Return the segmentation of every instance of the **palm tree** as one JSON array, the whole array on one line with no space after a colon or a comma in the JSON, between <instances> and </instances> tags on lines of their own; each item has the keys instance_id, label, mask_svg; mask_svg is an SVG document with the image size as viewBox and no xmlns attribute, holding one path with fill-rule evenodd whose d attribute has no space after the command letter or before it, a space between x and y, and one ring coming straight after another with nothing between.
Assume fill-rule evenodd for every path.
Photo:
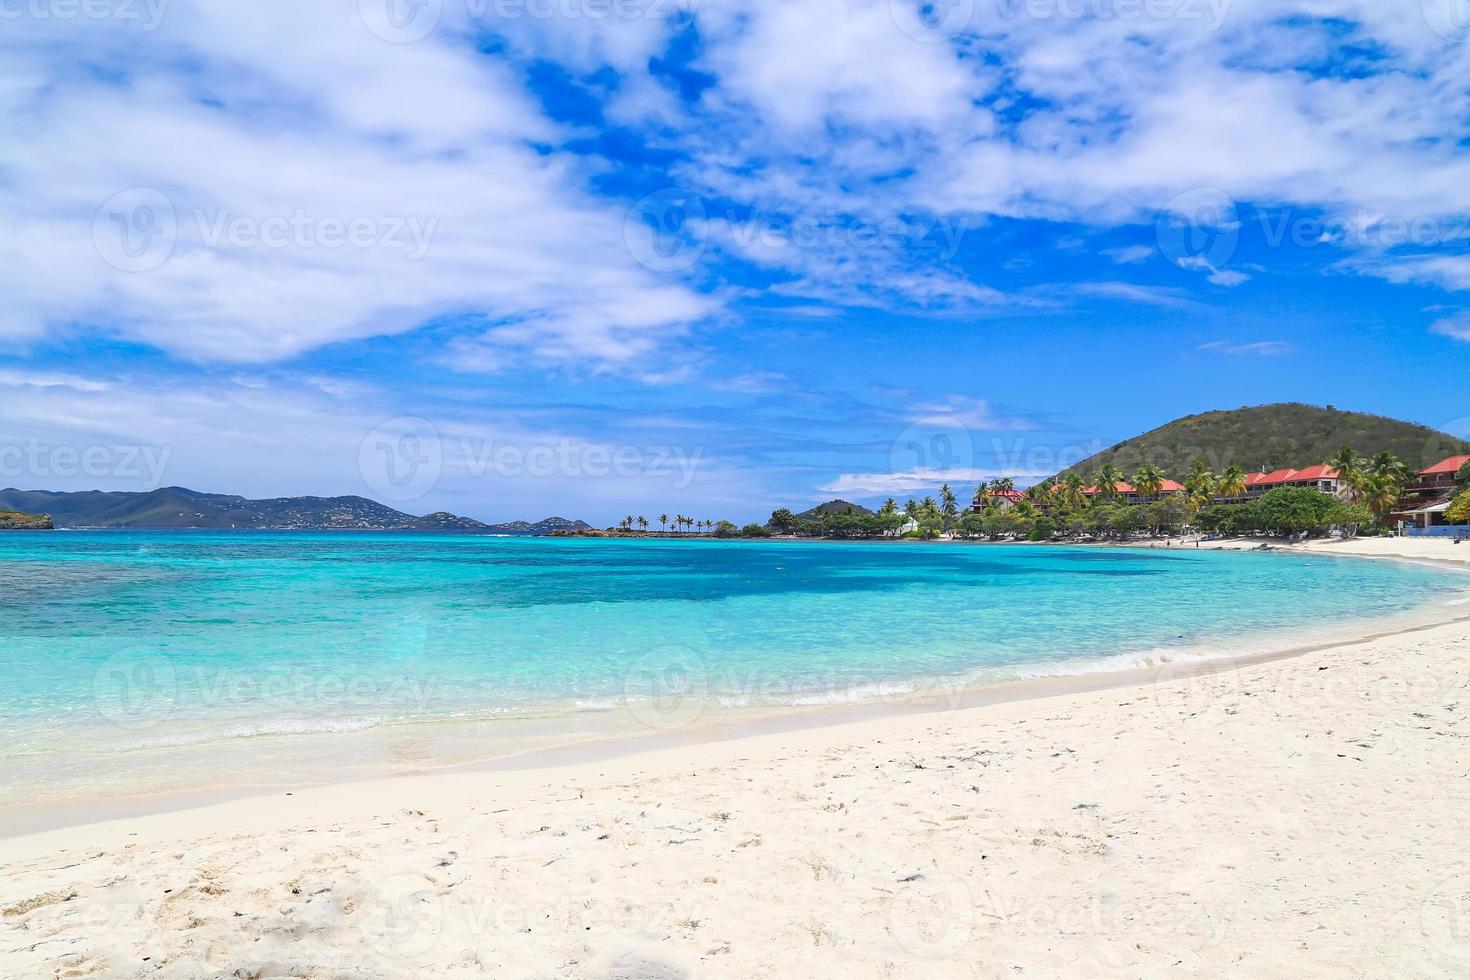
<instances>
[{"instance_id":1,"label":"palm tree","mask_svg":"<svg viewBox=\"0 0 1470 980\"><path fill-rule=\"evenodd\" d=\"M1113 463L1107 462L1094 474L1094 482L1100 499L1109 500L1116 496L1118 484L1122 482L1122 474Z\"/></svg>"},{"instance_id":2,"label":"palm tree","mask_svg":"<svg viewBox=\"0 0 1470 980\"><path fill-rule=\"evenodd\" d=\"M1345 446L1334 456L1325 463L1337 472L1339 482L1343 489L1345 498L1350 502L1359 502L1362 498L1365 473L1365 460L1357 454L1356 450L1349 446Z\"/></svg>"},{"instance_id":3,"label":"palm tree","mask_svg":"<svg viewBox=\"0 0 1470 980\"><path fill-rule=\"evenodd\" d=\"M1157 468L1149 464L1143 464L1133 478L1133 484L1139 495L1143 497L1156 497L1162 491L1164 476Z\"/></svg>"},{"instance_id":4,"label":"palm tree","mask_svg":"<svg viewBox=\"0 0 1470 980\"><path fill-rule=\"evenodd\" d=\"M1005 492L1014 490L1014 481L1011 477L1003 476L991 482L990 488L992 492Z\"/></svg>"},{"instance_id":5,"label":"palm tree","mask_svg":"<svg viewBox=\"0 0 1470 980\"><path fill-rule=\"evenodd\" d=\"M1210 504L1215 496L1217 484L1213 472L1205 471L1189 474L1185 485L1186 499L1190 507L1196 511Z\"/></svg>"},{"instance_id":6,"label":"palm tree","mask_svg":"<svg viewBox=\"0 0 1470 980\"><path fill-rule=\"evenodd\" d=\"M1410 472L1409 466L1389 452L1385 451L1377 454L1372 461L1371 469L1374 474L1389 477L1401 485L1407 482Z\"/></svg>"},{"instance_id":7,"label":"palm tree","mask_svg":"<svg viewBox=\"0 0 1470 980\"><path fill-rule=\"evenodd\" d=\"M1081 474L1074 472L1067 475L1062 482L1062 502L1065 507L1072 510L1080 509L1086 502L1086 497L1083 491L1087 485Z\"/></svg>"},{"instance_id":8,"label":"palm tree","mask_svg":"<svg viewBox=\"0 0 1470 980\"><path fill-rule=\"evenodd\" d=\"M897 505L894 498L888 497L880 508L878 513L885 515L893 514L897 512Z\"/></svg>"},{"instance_id":9,"label":"palm tree","mask_svg":"<svg viewBox=\"0 0 1470 980\"><path fill-rule=\"evenodd\" d=\"M945 527L952 525L958 515L956 497L952 489L948 483L943 483L940 489L940 495L942 503L942 513Z\"/></svg>"},{"instance_id":10,"label":"palm tree","mask_svg":"<svg viewBox=\"0 0 1470 980\"><path fill-rule=\"evenodd\" d=\"M1369 472L1363 477L1361 489L1362 501L1374 515L1375 522L1381 524L1385 515L1391 512L1397 505L1402 492L1402 486L1397 477L1390 472L1379 472L1375 469Z\"/></svg>"},{"instance_id":11,"label":"palm tree","mask_svg":"<svg viewBox=\"0 0 1470 980\"><path fill-rule=\"evenodd\" d=\"M1032 486L1027 492L1032 502L1039 508L1046 509L1053 503L1057 490L1057 484L1054 478L1047 478Z\"/></svg>"},{"instance_id":12,"label":"palm tree","mask_svg":"<svg viewBox=\"0 0 1470 980\"><path fill-rule=\"evenodd\" d=\"M669 519L668 514L659 514L659 520L662 529L666 531Z\"/></svg>"},{"instance_id":13,"label":"palm tree","mask_svg":"<svg viewBox=\"0 0 1470 980\"><path fill-rule=\"evenodd\" d=\"M1229 499L1240 497L1245 493L1247 486L1247 476L1241 467L1232 464L1222 474L1215 489L1222 498Z\"/></svg>"},{"instance_id":14,"label":"palm tree","mask_svg":"<svg viewBox=\"0 0 1470 980\"><path fill-rule=\"evenodd\" d=\"M913 498L909 498L906 503L904 511L906 516L917 521L918 513L918 505Z\"/></svg>"},{"instance_id":15,"label":"palm tree","mask_svg":"<svg viewBox=\"0 0 1470 980\"><path fill-rule=\"evenodd\" d=\"M989 486L987 482L982 480L977 486L972 496L972 509L978 511L984 506Z\"/></svg>"},{"instance_id":16,"label":"palm tree","mask_svg":"<svg viewBox=\"0 0 1470 980\"><path fill-rule=\"evenodd\" d=\"M647 518L643 516L639 516L637 520L640 530L646 532L649 526L649 522Z\"/></svg>"}]
</instances>

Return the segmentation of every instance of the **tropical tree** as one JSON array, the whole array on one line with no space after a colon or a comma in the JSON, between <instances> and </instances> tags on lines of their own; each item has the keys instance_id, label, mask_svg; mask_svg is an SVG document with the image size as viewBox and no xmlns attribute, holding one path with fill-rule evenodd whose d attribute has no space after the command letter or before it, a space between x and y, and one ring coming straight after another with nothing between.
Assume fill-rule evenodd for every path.
<instances>
[{"instance_id":1,"label":"tropical tree","mask_svg":"<svg viewBox=\"0 0 1470 980\"><path fill-rule=\"evenodd\" d=\"M941 513L946 527L952 525L958 515L956 496L948 483L943 483L940 488L940 496L942 503Z\"/></svg>"},{"instance_id":2,"label":"tropical tree","mask_svg":"<svg viewBox=\"0 0 1470 980\"><path fill-rule=\"evenodd\" d=\"M1197 459L1185 479L1185 501L1190 508L1197 511L1211 504L1216 494L1219 483L1215 476L1202 459Z\"/></svg>"},{"instance_id":3,"label":"tropical tree","mask_svg":"<svg viewBox=\"0 0 1470 980\"><path fill-rule=\"evenodd\" d=\"M667 514L660 514L658 519L663 530L667 530L669 518Z\"/></svg>"},{"instance_id":4,"label":"tropical tree","mask_svg":"<svg viewBox=\"0 0 1470 980\"><path fill-rule=\"evenodd\" d=\"M1451 524L1470 524L1470 488L1459 492L1445 512L1445 519Z\"/></svg>"},{"instance_id":5,"label":"tropical tree","mask_svg":"<svg viewBox=\"0 0 1470 980\"><path fill-rule=\"evenodd\" d=\"M1014 490L1014 480L1010 477L1006 476L1002 476L991 482L990 486L991 492L1008 492Z\"/></svg>"},{"instance_id":6,"label":"tropical tree","mask_svg":"<svg viewBox=\"0 0 1470 980\"><path fill-rule=\"evenodd\" d=\"M1049 507L1054 501L1058 486L1054 478L1048 478L1032 486L1027 492L1030 499L1036 507L1044 509Z\"/></svg>"},{"instance_id":7,"label":"tropical tree","mask_svg":"<svg viewBox=\"0 0 1470 980\"><path fill-rule=\"evenodd\" d=\"M972 496L972 509L978 511L984 506L989 485L987 482L982 480L978 484Z\"/></svg>"},{"instance_id":8,"label":"tropical tree","mask_svg":"<svg viewBox=\"0 0 1470 980\"><path fill-rule=\"evenodd\" d=\"M640 530L646 532L649 526L649 522L647 518L643 516L639 516L637 520Z\"/></svg>"},{"instance_id":9,"label":"tropical tree","mask_svg":"<svg viewBox=\"0 0 1470 980\"><path fill-rule=\"evenodd\" d=\"M1361 502L1369 508L1376 523L1383 524L1383 518L1397 506L1402 493L1402 486L1398 478L1392 471L1380 472L1375 468L1363 477L1361 487Z\"/></svg>"},{"instance_id":10,"label":"tropical tree","mask_svg":"<svg viewBox=\"0 0 1470 980\"><path fill-rule=\"evenodd\" d=\"M1080 510L1086 503L1086 497L1083 492L1086 486L1085 480L1079 473L1073 472L1062 481L1061 498L1064 507L1073 510Z\"/></svg>"},{"instance_id":11,"label":"tropical tree","mask_svg":"<svg viewBox=\"0 0 1470 980\"><path fill-rule=\"evenodd\" d=\"M1366 472L1366 462L1351 446L1344 446L1340 451L1325 463L1337 472L1339 482L1344 491L1344 497L1350 501L1358 501L1362 499L1363 483Z\"/></svg>"},{"instance_id":12,"label":"tropical tree","mask_svg":"<svg viewBox=\"0 0 1470 980\"><path fill-rule=\"evenodd\" d=\"M884 515L890 515L897 513L897 505L894 498L890 497L885 500L878 513Z\"/></svg>"},{"instance_id":13,"label":"tropical tree","mask_svg":"<svg viewBox=\"0 0 1470 980\"><path fill-rule=\"evenodd\" d=\"M1216 486L1216 491L1222 498L1231 499L1244 495L1247 487L1247 479L1246 474L1242 468L1231 464L1222 474Z\"/></svg>"},{"instance_id":14,"label":"tropical tree","mask_svg":"<svg viewBox=\"0 0 1470 980\"><path fill-rule=\"evenodd\" d=\"M1107 462L1094 475L1094 484L1097 489L1099 498L1103 500L1111 500L1116 496L1118 484L1123 482L1121 473L1113 463Z\"/></svg>"},{"instance_id":15,"label":"tropical tree","mask_svg":"<svg viewBox=\"0 0 1470 980\"><path fill-rule=\"evenodd\" d=\"M1143 464L1133 477L1133 485L1141 497L1156 497L1162 491L1164 476L1158 469L1150 464Z\"/></svg>"},{"instance_id":16,"label":"tropical tree","mask_svg":"<svg viewBox=\"0 0 1470 980\"><path fill-rule=\"evenodd\" d=\"M1407 483L1411 474L1411 470L1406 463L1389 452L1385 451L1377 454L1371 464L1371 473L1390 478L1401 487Z\"/></svg>"},{"instance_id":17,"label":"tropical tree","mask_svg":"<svg viewBox=\"0 0 1470 980\"><path fill-rule=\"evenodd\" d=\"M909 498L906 503L904 510L905 515L911 519L917 520L919 513L919 506L913 498Z\"/></svg>"}]
</instances>

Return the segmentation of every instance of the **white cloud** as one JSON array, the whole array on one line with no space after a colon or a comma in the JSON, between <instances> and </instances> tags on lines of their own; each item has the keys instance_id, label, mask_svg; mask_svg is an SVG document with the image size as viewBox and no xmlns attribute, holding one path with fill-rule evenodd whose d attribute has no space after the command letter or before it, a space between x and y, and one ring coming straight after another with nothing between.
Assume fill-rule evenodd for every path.
<instances>
[{"instance_id":1,"label":"white cloud","mask_svg":"<svg viewBox=\"0 0 1470 980\"><path fill-rule=\"evenodd\" d=\"M1459 341L1470 342L1470 311L1461 311L1449 316L1441 318L1432 323L1430 328L1431 332Z\"/></svg>"},{"instance_id":2,"label":"white cloud","mask_svg":"<svg viewBox=\"0 0 1470 980\"><path fill-rule=\"evenodd\" d=\"M911 407L910 413L917 418L926 419L938 418L972 431L1024 431L1039 428L1033 419L1020 416L1008 416L996 411L987 400L958 395L954 395L938 401L920 403Z\"/></svg>"},{"instance_id":3,"label":"white cloud","mask_svg":"<svg viewBox=\"0 0 1470 980\"><path fill-rule=\"evenodd\" d=\"M11 220L0 242L0 285L7 297L0 333L23 338L89 325L193 359L257 363L284 358L333 342L408 331L434 317L476 313L497 325L487 334L505 358L529 353L534 361L617 369L650 358L718 304L636 263L623 242L626 208L583 191L587 176L575 159L534 148L530 141L555 142L557 132L502 62L481 55L448 24L417 44L386 44L363 27L355 2L233 4L219 1L171 8L156 33L132 38L114 28L67 32L40 20L9 21L0 71L0 169L6 172L0 211ZM100 210L109 199L124 228ZM343 242L342 227L361 232Z\"/></svg>"}]
</instances>

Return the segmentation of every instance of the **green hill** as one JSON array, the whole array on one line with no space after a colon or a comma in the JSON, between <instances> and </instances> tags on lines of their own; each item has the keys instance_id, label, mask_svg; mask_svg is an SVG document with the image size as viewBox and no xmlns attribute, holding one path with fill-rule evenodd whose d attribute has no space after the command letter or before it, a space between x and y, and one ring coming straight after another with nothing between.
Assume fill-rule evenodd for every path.
<instances>
[{"instance_id":1,"label":"green hill","mask_svg":"<svg viewBox=\"0 0 1470 980\"><path fill-rule=\"evenodd\" d=\"M1181 478L1199 456L1217 473L1234 464L1247 471L1287 467L1302 468L1324 462L1346 445L1354 447L1361 455L1370 456L1386 450L1419 469L1454 454L1470 452L1470 443L1424 426L1375 415L1296 403L1281 403L1190 415L1122 442L1063 471L1063 476L1075 471L1087 477L1108 461L1129 475L1147 461L1174 478Z\"/></svg>"},{"instance_id":2,"label":"green hill","mask_svg":"<svg viewBox=\"0 0 1470 980\"><path fill-rule=\"evenodd\" d=\"M49 515L36 515L0 508L0 530L48 530L53 528L53 523Z\"/></svg>"},{"instance_id":3,"label":"green hill","mask_svg":"<svg viewBox=\"0 0 1470 980\"><path fill-rule=\"evenodd\" d=\"M820 504L795 516L803 519L814 520L825 514L841 515L846 514L867 515L873 513L869 508L840 499L836 499Z\"/></svg>"}]
</instances>

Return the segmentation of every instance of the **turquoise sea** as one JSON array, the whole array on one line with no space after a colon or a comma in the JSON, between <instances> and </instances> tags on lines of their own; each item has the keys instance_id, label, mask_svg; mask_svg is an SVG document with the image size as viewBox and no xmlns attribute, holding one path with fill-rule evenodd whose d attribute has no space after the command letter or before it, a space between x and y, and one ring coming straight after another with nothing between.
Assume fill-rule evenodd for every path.
<instances>
[{"instance_id":1,"label":"turquoise sea","mask_svg":"<svg viewBox=\"0 0 1470 980\"><path fill-rule=\"evenodd\" d=\"M70 531L0 535L0 797L12 803L244 783L265 785L431 766L619 732L670 730L739 712L898 697L940 681L953 685L1116 668L1202 654L1255 652L1313 641L1371 619L1465 604L1470 583L1464 574L1393 562L1200 550L876 543L536 539L447 535Z\"/></svg>"}]
</instances>

